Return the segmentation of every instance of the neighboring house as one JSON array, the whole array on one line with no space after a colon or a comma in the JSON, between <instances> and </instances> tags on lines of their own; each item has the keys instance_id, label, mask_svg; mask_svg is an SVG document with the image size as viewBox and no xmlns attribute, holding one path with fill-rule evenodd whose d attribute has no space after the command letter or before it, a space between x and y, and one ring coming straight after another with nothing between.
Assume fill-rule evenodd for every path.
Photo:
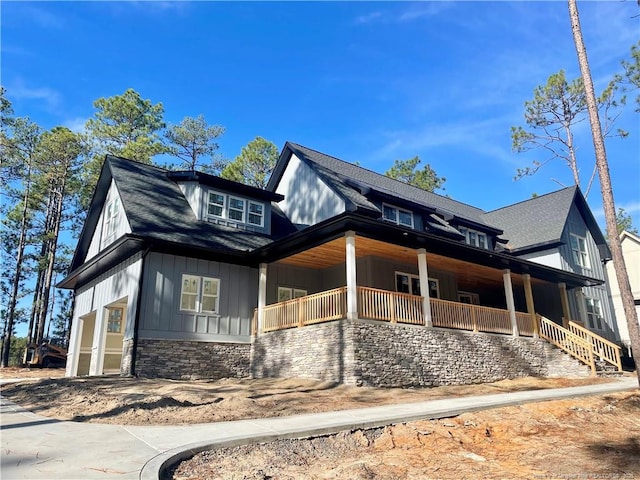
<instances>
[{"instance_id":1,"label":"neighboring house","mask_svg":"<svg viewBox=\"0 0 640 480\"><path fill-rule=\"evenodd\" d=\"M604 243L579 189L567 189L551 194L567 200L561 211L550 207L546 214L560 232L542 236L536 231L527 245L509 211L486 211L431 193L301 146L287 142L265 191L197 172L173 172L107 155L70 272L59 286L75 290L75 306L66 375L97 375L107 372L177 378L217 378L229 376L302 376L355 384L388 385L427 385L480 382L523 375L549 375L559 371L546 342L537 338L538 332L581 317L580 292L604 284L600 269L575 269L571 244L576 236L578 261L585 252L593 267L601 261L588 248ZM543 262L531 253L546 252L544 258L552 257L554 248L566 263ZM527 201L514 207L526 210Z\"/></svg>"},{"instance_id":2,"label":"neighboring house","mask_svg":"<svg viewBox=\"0 0 640 480\"><path fill-rule=\"evenodd\" d=\"M640 318L640 236L624 230L620 235L622 250L633 297L638 318ZM607 274L611 292L611 297L616 317L619 334L621 342L626 348L627 355L631 356L631 352L630 339L626 317L622 303L620 291L614 267L612 262L607 263Z\"/></svg>"}]
</instances>

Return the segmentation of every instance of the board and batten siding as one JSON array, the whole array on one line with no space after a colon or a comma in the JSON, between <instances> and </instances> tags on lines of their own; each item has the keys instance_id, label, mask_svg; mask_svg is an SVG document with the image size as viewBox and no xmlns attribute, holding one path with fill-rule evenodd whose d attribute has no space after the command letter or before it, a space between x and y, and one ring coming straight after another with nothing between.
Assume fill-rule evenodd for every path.
<instances>
[{"instance_id":1,"label":"board and batten siding","mask_svg":"<svg viewBox=\"0 0 640 480\"><path fill-rule=\"evenodd\" d=\"M135 326L133 321L136 317L139 289L139 282L142 265L142 254L138 253L105 272L90 282L82 286L76 290L70 345L67 360L66 376L74 375L77 369L81 339L82 318L95 312L95 329L93 335L92 347L104 353L107 323L105 308L117 302L122 303L126 298L126 309L123 339L133 339ZM103 359L92 360L92 364L98 361L102 363ZM101 370L100 365L94 366L94 370Z\"/></svg>"},{"instance_id":2,"label":"board and batten siding","mask_svg":"<svg viewBox=\"0 0 640 480\"><path fill-rule=\"evenodd\" d=\"M119 238L126 234L131 233L131 229L120 199L114 180L112 180L100 214L85 260L87 260L97 255L100 251ZM104 219L105 209L108 204L117 198L119 202L119 207L118 222L116 230L110 238L104 239Z\"/></svg>"},{"instance_id":3,"label":"board and batten siding","mask_svg":"<svg viewBox=\"0 0 640 480\"><path fill-rule=\"evenodd\" d=\"M299 159L296 155L292 155L276 189L276 193L284 195L284 199L278 204L294 225L307 226L316 224L344 212L346 208L344 200L340 197L323 181L319 178L315 171Z\"/></svg>"},{"instance_id":4,"label":"board and batten siding","mask_svg":"<svg viewBox=\"0 0 640 480\"><path fill-rule=\"evenodd\" d=\"M153 252L147 255L145 264L139 330L139 338L150 339L166 339L220 342L250 342L250 325L253 312L257 305L258 287L258 270L254 268L181 256ZM183 274L195 275L219 279L219 307L217 315L180 311L181 281Z\"/></svg>"}]
</instances>

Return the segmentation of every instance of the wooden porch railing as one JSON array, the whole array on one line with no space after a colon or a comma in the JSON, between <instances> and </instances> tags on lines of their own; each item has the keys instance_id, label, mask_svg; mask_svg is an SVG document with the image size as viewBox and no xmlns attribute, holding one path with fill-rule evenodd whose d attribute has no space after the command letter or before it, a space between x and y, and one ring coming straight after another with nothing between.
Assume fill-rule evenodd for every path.
<instances>
[{"instance_id":1,"label":"wooden porch railing","mask_svg":"<svg viewBox=\"0 0 640 480\"><path fill-rule=\"evenodd\" d=\"M595 363L593 353L593 347L591 343L585 340L580 336L542 316L540 322L540 336L590 367L592 375L596 374Z\"/></svg>"},{"instance_id":2,"label":"wooden porch railing","mask_svg":"<svg viewBox=\"0 0 640 480\"><path fill-rule=\"evenodd\" d=\"M335 289L269 305L264 308L264 320L263 331L266 332L307 325L329 321L346 317L346 286Z\"/></svg>"},{"instance_id":3,"label":"wooden porch railing","mask_svg":"<svg viewBox=\"0 0 640 480\"><path fill-rule=\"evenodd\" d=\"M621 348L617 345L601 337L573 321L569 321L569 330L573 333L592 345L593 353L602 360L616 367L620 373L622 371L621 354Z\"/></svg>"},{"instance_id":4,"label":"wooden porch railing","mask_svg":"<svg viewBox=\"0 0 640 480\"><path fill-rule=\"evenodd\" d=\"M358 299L358 315L363 318L387 321L391 323L404 323L418 325L424 325L424 319L422 301L422 297L408 294L388 291L366 287L357 287Z\"/></svg>"},{"instance_id":5,"label":"wooden porch railing","mask_svg":"<svg viewBox=\"0 0 640 480\"><path fill-rule=\"evenodd\" d=\"M512 334L512 328L509 311L491 307L481 306L438 299L430 299L433 324L435 326L446 328L469 330L476 332L483 332L507 334ZM516 312L516 318L519 334L525 336L534 336L534 327L530 315L522 312Z\"/></svg>"},{"instance_id":6,"label":"wooden porch railing","mask_svg":"<svg viewBox=\"0 0 640 480\"><path fill-rule=\"evenodd\" d=\"M266 332L308 325L346 318L346 286L270 305L264 307L264 318L263 331ZM508 310L436 299L430 299L433 325L439 327L491 333L512 334L512 327ZM416 325L424 325L423 298L419 296L365 287L357 287L358 314L359 318ZM515 312L520 335L532 336L535 331L529 313ZM254 326L258 323L254 315Z\"/></svg>"}]
</instances>

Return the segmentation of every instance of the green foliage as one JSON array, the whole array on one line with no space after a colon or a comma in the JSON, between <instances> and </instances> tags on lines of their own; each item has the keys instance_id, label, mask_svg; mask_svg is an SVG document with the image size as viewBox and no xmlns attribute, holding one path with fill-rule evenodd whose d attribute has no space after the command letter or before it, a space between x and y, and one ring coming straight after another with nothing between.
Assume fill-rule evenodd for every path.
<instances>
[{"instance_id":1,"label":"green foliage","mask_svg":"<svg viewBox=\"0 0 640 480\"><path fill-rule=\"evenodd\" d=\"M436 173L428 163L422 169L418 169L418 166L421 162L420 158L418 156L407 160L395 160L394 165L384 174L389 177L417 187L430 192L440 189L444 190L443 186L446 178L442 177L438 177Z\"/></svg>"},{"instance_id":2,"label":"green foliage","mask_svg":"<svg viewBox=\"0 0 640 480\"><path fill-rule=\"evenodd\" d=\"M168 152L182 160L182 168L190 170L194 170L198 167L213 171L221 170L219 159L213 158L219 147L215 140L225 132L224 127L217 125L208 125L202 114L195 118L186 116L180 124L169 126L164 135L168 143ZM205 164L201 163L201 157L208 158L208 160Z\"/></svg>"},{"instance_id":3,"label":"green foliage","mask_svg":"<svg viewBox=\"0 0 640 480\"><path fill-rule=\"evenodd\" d=\"M625 231L638 235L638 229L633 225L633 221L631 216L622 208L618 208L618 213L617 211L616 217L617 233L620 234Z\"/></svg>"},{"instance_id":4,"label":"green foliage","mask_svg":"<svg viewBox=\"0 0 640 480\"><path fill-rule=\"evenodd\" d=\"M628 88L636 90L640 90L640 41L636 44L632 45L631 50L631 61L622 61L622 65L625 73L620 77L621 82L627 83L624 87L626 89ZM637 94L635 101L636 103L636 112L640 112L640 94Z\"/></svg>"},{"instance_id":5,"label":"green foliage","mask_svg":"<svg viewBox=\"0 0 640 480\"><path fill-rule=\"evenodd\" d=\"M166 148L162 142L159 132L166 126L163 119L164 111L162 103L153 105L151 101L142 99L139 93L132 89L128 89L121 95L96 100L93 105L97 110L92 118L87 121L86 129L91 138L97 145L102 154L113 154L145 163L150 163L153 156L166 152Z\"/></svg>"},{"instance_id":6,"label":"green foliage","mask_svg":"<svg viewBox=\"0 0 640 480\"><path fill-rule=\"evenodd\" d=\"M279 155L277 146L271 142L259 136L242 148L241 153L221 171L221 177L261 188L265 188L268 182Z\"/></svg>"},{"instance_id":7,"label":"green foliage","mask_svg":"<svg viewBox=\"0 0 640 480\"><path fill-rule=\"evenodd\" d=\"M91 159L85 167L83 178L84 189L81 195L81 206L84 211L88 209L104 160L105 153L115 155L145 163L150 163L153 157L168 151L167 146L163 143L161 133L165 126L163 118L164 110L162 103L154 104L149 100L142 99L139 93L132 89L128 89L121 95L98 99L93 103L96 110L93 117L87 120L85 140L89 146Z\"/></svg>"}]
</instances>

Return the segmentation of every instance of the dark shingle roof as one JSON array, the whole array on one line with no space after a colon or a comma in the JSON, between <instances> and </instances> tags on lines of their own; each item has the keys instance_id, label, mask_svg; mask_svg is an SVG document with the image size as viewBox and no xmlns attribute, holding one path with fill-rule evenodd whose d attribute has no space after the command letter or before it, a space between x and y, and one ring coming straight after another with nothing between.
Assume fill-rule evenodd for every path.
<instances>
[{"instance_id":1,"label":"dark shingle roof","mask_svg":"<svg viewBox=\"0 0 640 480\"><path fill-rule=\"evenodd\" d=\"M223 226L204 221L199 221L176 183L169 178L169 171L115 156L108 156L107 161L133 234L146 238L216 250L234 250L247 251L261 247L273 241L273 237L263 234Z\"/></svg>"},{"instance_id":2,"label":"dark shingle roof","mask_svg":"<svg viewBox=\"0 0 640 480\"><path fill-rule=\"evenodd\" d=\"M500 226L504 231L503 237L509 240L507 246L511 251L533 246L549 244L560 241L572 205L579 191L577 187L573 186L498 209L485 214L486 221Z\"/></svg>"},{"instance_id":3,"label":"dark shingle roof","mask_svg":"<svg viewBox=\"0 0 640 480\"><path fill-rule=\"evenodd\" d=\"M407 184L353 164L294 143L288 142L285 146L299 158L317 171L330 186L357 207L379 211L361 192L370 190L405 200L427 208L436 210L440 213L454 216L474 222L492 228L496 228L485 219L483 210L425 190ZM277 180L274 176L268 187L274 187Z\"/></svg>"}]
</instances>

